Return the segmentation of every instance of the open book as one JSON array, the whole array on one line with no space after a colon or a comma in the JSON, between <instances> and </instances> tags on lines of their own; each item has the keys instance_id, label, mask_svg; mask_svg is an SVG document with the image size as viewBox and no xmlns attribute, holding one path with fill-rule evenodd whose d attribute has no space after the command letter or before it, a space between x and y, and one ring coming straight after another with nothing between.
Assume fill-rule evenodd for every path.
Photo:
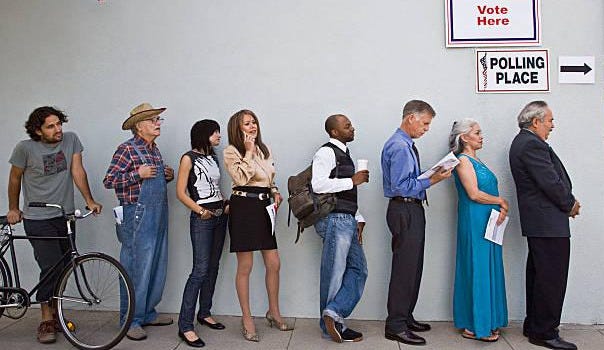
<instances>
[{"instance_id":1,"label":"open book","mask_svg":"<svg viewBox=\"0 0 604 350\"><path fill-rule=\"evenodd\" d=\"M459 164L458 158L451 152L446 155L433 166L428 170L421 174L417 179L427 179L431 177L436 171L440 167L442 167L442 170L448 170L453 168Z\"/></svg>"}]
</instances>

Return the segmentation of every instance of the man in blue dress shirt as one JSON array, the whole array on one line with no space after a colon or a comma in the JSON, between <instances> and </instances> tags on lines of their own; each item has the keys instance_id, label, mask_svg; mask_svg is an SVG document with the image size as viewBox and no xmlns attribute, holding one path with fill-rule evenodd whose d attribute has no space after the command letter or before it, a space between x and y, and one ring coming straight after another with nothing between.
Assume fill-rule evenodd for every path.
<instances>
[{"instance_id":1,"label":"man in blue dress shirt","mask_svg":"<svg viewBox=\"0 0 604 350\"><path fill-rule=\"evenodd\" d=\"M435 115L435 111L427 102L413 99L404 105L401 125L387 141L382 151L381 159L384 195L390 199L388 207L386 220L392 235L392 266L387 306L388 312L385 328L385 338L413 345L422 345L426 343L425 339L413 333L431 330L430 324L417 322L412 315L418 297L423 265L425 234L425 216L422 202L426 199L426 189L451 176L451 170L437 172L428 179L417 179L421 172L419 154L412 140L423 136L429 129L430 124Z\"/></svg>"}]
</instances>

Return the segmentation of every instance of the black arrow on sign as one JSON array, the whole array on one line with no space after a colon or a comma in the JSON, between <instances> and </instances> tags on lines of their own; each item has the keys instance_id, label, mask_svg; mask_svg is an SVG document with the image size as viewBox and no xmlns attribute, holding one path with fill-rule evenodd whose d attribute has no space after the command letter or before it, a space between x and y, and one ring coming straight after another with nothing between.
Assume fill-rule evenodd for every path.
<instances>
[{"instance_id":1,"label":"black arrow on sign","mask_svg":"<svg viewBox=\"0 0 604 350\"><path fill-rule=\"evenodd\" d=\"M561 66L560 69L561 72L583 72L584 75L591 71L592 69L593 68L589 67L585 62L583 66Z\"/></svg>"}]
</instances>

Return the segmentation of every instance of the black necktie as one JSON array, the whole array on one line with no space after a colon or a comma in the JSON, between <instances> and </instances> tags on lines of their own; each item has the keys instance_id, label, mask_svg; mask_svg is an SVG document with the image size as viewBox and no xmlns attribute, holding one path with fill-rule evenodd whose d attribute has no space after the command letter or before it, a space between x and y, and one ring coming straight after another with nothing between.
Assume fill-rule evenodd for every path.
<instances>
[{"instance_id":1,"label":"black necktie","mask_svg":"<svg viewBox=\"0 0 604 350\"><path fill-rule=\"evenodd\" d=\"M418 150L415 145L416 144L412 143L412 149L416 157L418 165L418 168L421 174L421 167L420 158ZM427 192L425 192L425 197L426 205L428 205L427 194Z\"/></svg>"},{"instance_id":2,"label":"black necktie","mask_svg":"<svg viewBox=\"0 0 604 350\"><path fill-rule=\"evenodd\" d=\"M412 145L412 149L415 154L418 163L418 167L420 170L421 173L421 166L419 153L414 143Z\"/></svg>"}]
</instances>

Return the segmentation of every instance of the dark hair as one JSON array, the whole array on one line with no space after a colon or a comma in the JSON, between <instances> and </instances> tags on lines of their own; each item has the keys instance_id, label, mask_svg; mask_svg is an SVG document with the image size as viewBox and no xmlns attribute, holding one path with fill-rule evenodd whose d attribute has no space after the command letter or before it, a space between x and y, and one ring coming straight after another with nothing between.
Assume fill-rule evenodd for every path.
<instances>
[{"instance_id":1,"label":"dark hair","mask_svg":"<svg viewBox=\"0 0 604 350\"><path fill-rule=\"evenodd\" d=\"M243 118L245 115L249 115L254 118L257 126L257 130L256 143L260 149L265 159L269 159L268 158L270 154L268 148L262 141L260 127L258 119L256 115L250 110L244 110L237 111L229 120L228 125L228 136L229 144L233 145L237 149L241 155L245 155L245 148L243 134L240 128L243 122Z\"/></svg>"},{"instance_id":2,"label":"dark hair","mask_svg":"<svg viewBox=\"0 0 604 350\"><path fill-rule=\"evenodd\" d=\"M52 115L56 115L59 119L62 124L68 122L68 116L64 114L61 110L49 106L37 107L30 115L28 119L25 124L26 131L32 140L37 141L41 141L41 136L35 132L42 129L41 128L44 123L46 118Z\"/></svg>"},{"instance_id":3,"label":"dark hair","mask_svg":"<svg viewBox=\"0 0 604 350\"><path fill-rule=\"evenodd\" d=\"M338 120L343 117L347 118L345 115L341 114L336 114L328 117L325 122L325 130L331 138L331 131L335 129L337 126Z\"/></svg>"},{"instance_id":4,"label":"dark hair","mask_svg":"<svg viewBox=\"0 0 604 350\"><path fill-rule=\"evenodd\" d=\"M220 126L215 120L205 119L196 122L192 127L190 132L190 136L191 148L202 152L207 155L215 155L214 149L209 140L209 139L216 131L220 132Z\"/></svg>"},{"instance_id":5,"label":"dark hair","mask_svg":"<svg viewBox=\"0 0 604 350\"><path fill-rule=\"evenodd\" d=\"M421 100L411 100L404 105L403 112L403 118L411 114L429 113L433 117L437 114L432 107L426 102Z\"/></svg>"}]
</instances>

